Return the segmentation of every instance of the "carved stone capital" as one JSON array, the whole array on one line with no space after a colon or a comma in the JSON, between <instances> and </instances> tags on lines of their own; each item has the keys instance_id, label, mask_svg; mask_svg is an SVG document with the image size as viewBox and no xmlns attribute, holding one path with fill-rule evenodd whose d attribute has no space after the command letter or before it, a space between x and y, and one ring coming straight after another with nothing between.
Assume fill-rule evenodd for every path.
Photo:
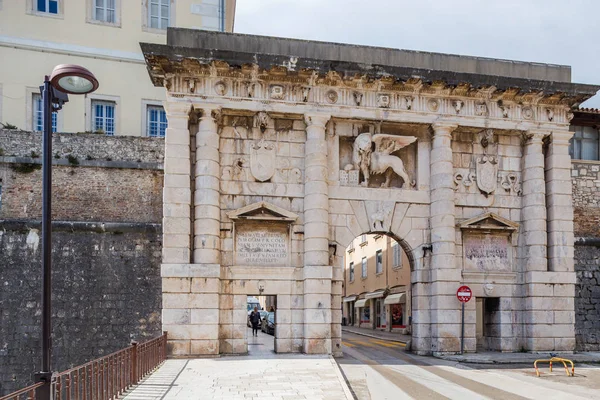
<instances>
[{"instance_id":1,"label":"carved stone capital","mask_svg":"<svg viewBox=\"0 0 600 400\"><path fill-rule=\"evenodd\" d=\"M304 114L305 124L306 122L307 127L313 126L317 126L323 128L325 128L325 126L329 120L330 120L331 116L327 114L313 113L309 113L311 114Z\"/></svg>"},{"instance_id":2,"label":"carved stone capital","mask_svg":"<svg viewBox=\"0 0 600 400\"><path fill-rule=\"evenodd\" d=\"M163 105L168 118L183 118L187 119L192 109L192 105L190 102L170 101L164 101Z\"/></svg>"},{"instance_id":3,"label":"carved stone capital","mask_svg":"<svg viewBox=\"0 0 600 400\"><path fill-rule=\"evenodd\" d=\"M200 114L200 119L208 119L208 118L212 119L216 122L219 123L221 119L222 115L221 107L220 106L216 106L212 107L203 106L199 108Z\"/></svg>"},{"instance_id":4,"label":"carved stone capital","mask_svg":"<svg viewBox=\"0 0 600 400\"><path fill-rule=\"evenodd\" d=\"M563 130L561 131L553 131L550 136L549 139L551 144L558 145L569 146L570 142L570 140L574 134L575 133L567 130Z\"/></svg>"},{"instance_id":5,"label":"carved stone capital","mask_svg":"<svg viewBox=\"0 0 600 400\"><path fill-rule=\"evenodd\" d=\"M524 144L529 145L541 145L545 137L548 136L549 132L544 130L529 130L525 132L523 132L523 140Z\"/></svg>"},{"instance_id":6,"label":"carved stone capital","mask_svg":"<svg viewBox=\"0 0 600 400\"><path fill-rule=\"evenodd\" d=\"M432 124L431 125L431 129L434 136L450 136L455 129L457 129L458 125L458 124L447 122L436 122Z\"/></svg>"}]
</instances>

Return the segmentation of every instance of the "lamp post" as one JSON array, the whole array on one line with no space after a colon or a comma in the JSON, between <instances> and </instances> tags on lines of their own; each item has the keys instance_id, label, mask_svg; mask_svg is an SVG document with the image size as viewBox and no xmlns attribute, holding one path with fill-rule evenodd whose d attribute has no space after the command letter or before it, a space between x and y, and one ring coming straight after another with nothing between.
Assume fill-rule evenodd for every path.
<instances>
[{"instance_id":1,"label":"lamp post","mask_svg":"<svg viewBox=\"0 0 600 400\"><path fill-rule=\"evenodd\" d=\"M98 81L91 72L81 66L66 64L55 66L50 76L46 76L43 84L40 89L42 95L43 111L42 170L42 287L42 356L41 371L35 374L35 381L46 383L38 391L38 395L41 400L52 400L51 387L52 380L51 363L51 257L52 253L51 238L51 192L52 176L51 172L52 164L52 113L61 109L68 100L67 94L89 94L98 88Z\"/></svg>"}]
</instances>

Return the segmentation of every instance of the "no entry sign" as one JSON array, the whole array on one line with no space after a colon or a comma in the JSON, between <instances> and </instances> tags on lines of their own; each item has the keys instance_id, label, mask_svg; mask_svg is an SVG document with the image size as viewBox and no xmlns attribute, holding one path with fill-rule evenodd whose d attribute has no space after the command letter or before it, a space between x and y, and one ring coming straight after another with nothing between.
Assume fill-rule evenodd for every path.
<instances>
[{"instance_id":1,"label":"no entry sign","mask_svg":"<svg viewBox=\"0 0 600 400\"><path fill-rule=\"evenodd\" d=\"M458 288L457 293L457 297L460 302L464 303L468 302L471 298L472 297L472 293L471 289L467 286L462 286Z\"/></svg>"}]
</instances>

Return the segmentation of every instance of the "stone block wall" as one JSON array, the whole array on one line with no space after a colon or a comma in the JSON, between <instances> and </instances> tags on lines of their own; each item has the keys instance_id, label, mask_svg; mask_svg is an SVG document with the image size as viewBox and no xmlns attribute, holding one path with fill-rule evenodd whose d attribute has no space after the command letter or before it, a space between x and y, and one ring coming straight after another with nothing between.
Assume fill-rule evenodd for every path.
<instances>
[{"instance_id":1,"label":"stone block wall","mask_svg":"<svg viewBox=\"0 0 600 400\"><path fill-rule=\"evenodd\" d=\"M61 371L126 347L131 340L145 340L160 334L161 285L160 280L160 259L161 237L160 226L129 224L129 229L123 225L110 228L89 224L65 224L55 225L53 234L52 313L52 367L54 371ZM0 333L0 396L23 387L32 382L32 373L40 369L41 357L41 272L40 261L41 257L40 228L38 223L12 222L4 220L0 222Z\"/></svg>"},{"instance_id":2,"label":"stone block wall","mask_svg":"<svg viewBox=\"0 0 600 400\"><path fill-rule=\"evenodd\" d=\"M577 283L575 289L575 326L577 351L600 351L600 345L600 162L589 162L574 160L572 164L572 178L575 234L576 238L575 253L575 267L577 275Z\"/></svg>"},{"instance_id":3,"label":"stone block wall","mask_svg":"<svg viewBox=\"0 0 600 400\"><path fill-rule=\"evenodd\" d=\"M132 340L144 340L161 334L161 291L160 270L162 238L163 139L116 137L88 134L55 134L53 142L53 244L52 367L54 371L60 371L123 348ZM40 133L0 130L0 182L2 196L0 204L0 357L0 397L32 382L32 373L40 369L41 291L41 137Z\"/></svg>"}]
</instances>

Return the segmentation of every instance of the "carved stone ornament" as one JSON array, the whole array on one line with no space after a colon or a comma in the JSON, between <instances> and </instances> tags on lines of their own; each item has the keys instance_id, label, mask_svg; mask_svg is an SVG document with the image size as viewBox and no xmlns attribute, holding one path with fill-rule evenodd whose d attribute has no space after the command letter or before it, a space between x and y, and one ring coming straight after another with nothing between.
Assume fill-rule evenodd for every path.
<instances>
[{"instance_id":1,"label":"carved stone ornament","mask_svg":"<svg viewBox=\"0 0 600 400\"><path fill-rule=\"evenodd\" d=\"M522 108L522 117L525 119L529 120L533 118L533 110L531 107L527 106L526 106Z\"/></svg>"},{"instance_id":2,"label":"carved stone ornament","mask_svg":"<svg viewBox=\"0 0 600 400\"><path fill-rule=\"evenodd\" d=\"M461 100L455 100L451 102L456 113L457 114L459 114L464 104L465 103Z\"/></svg>"},{"instance_id":3,"label":"carved stone ornament","mask_svg":"<svg viewBox=\"0 0 600 400\"><path fill-rule=\"evenodd\" d=\"M221 81L220 81L214 84L214 90L217 95L224 96L227 91L227 86L225 82Z\"/></svg>"},{"instance_id":4,"label":"carved stone ornament","mask_svg":"<svg viewBox=\"0 0 600 400\"><path fill-rule=\"evenodd\" d=\"M477 157L476 168L476 176L478 188L486 195L493 193L497 187L498 165L497 158L490 156Z\"/></svg>"},{"instance_id":5,"label":"carved stone ornament","mask_svg":"<svg viewBox=\"0 0 600 400\"><path fill-rule=\"evenodd\" d=\"M254 118L254 124L253 124L255 128L260 128L261 132L265 133L264 132L268 126L270 121L270 118L267 112L261 111L256 114Z\"/></svg>"},{"instance_id":6,"label":"carved stone ornament","mask_svg":"<svg viewBox=\"0 0 600 400\"><path fill-rule=\"evenodd\" d=\"M510 106L504 105L500 103L498 105L502 113L503 118L509 118L510 114Z\"/></svg>"},{"instance_id":7,"label":"carved stone ornament","mask_svg":"<svg viewBox=\"0 0 600 400\"><path fill-rule=\"evenodd\" d=\"M262 139L251 146L250 171L254 178L259 181L264 182L270 179L275 174L276 158L275 145Z\"/></svg>"},{"instance_id":8,"label":"carved stone ornament","mask_svg":"<svg viewBox=\"0 0 600 400\"><path fill-rule=\"evenodd\" d=\"M334 90L330 90L326 92L325 97L328 103L333 104L335 104L338 100L338 93Z\"/></svg>"},{"instance_id":9,"label":"carved stone ornament","mask_svg":"<svg viewBox=\"0 0 600 400\"><path fill-rule=\"evenodd\" d=\"M484 102L478 102L476 103L475 104L475 115L480 116L487 116L488 112L488 108L486 103Z\"/></svg>"},{"instance_id":10,"label":"carved stone ornament","mask_svg":"<svg viewBox=\"0 0 600 400\"><path fill-rule=\"evenodd\" d=\"M547 116L548 120L549 121L553 121L554 117L554 110L550 108L547 108L546 111Z\"/></svg>"},{"instance_id":11,"label":"carved stone ornament","mask_svg":"<svg viewBox=\"0 0 600 400\"><path fill-rule=\"evenodd\" d=\"M412 96L406 96L405 99L406 104L406 108L407 110L411 110L412 109L413 101L414 100Z\"/></svg>"},{"instance_id":12,"label":"carved stone ornament","mask_svg":"<svg viewBox=\"0 0 600 400\"><path fill-rule=\"evenodd\" d=\"M427 103L428 109L432 112L437 112L439 109L439 101L436 99L430 99Z\"/></svg>"},{"instance_id":13,"label":"carved stone ornament","mask_svg":"<svg viewBox=\"0 0 600 400\"><path fill-rule=\"evenodd\" d=\"M272 99L279 100L283 100L285 95L284 87L280 85L272 85L270 88L270 96Z\"/></svg>"},{"instance_id":14,"label":"carved stone ornament","mask_svg":"<svg viewBox=\"0 0 600 400\"><path fill-rule=\"evenodd\" d=\"M363 133L358 135L354 142L352 159L354 169L362 172L364 178L362 185L368 187L370 174L385 174L385 182L380 186L385 187L389 187L393 173L395 173L403 179L405 185L411 185L411 182L405 169L403 161L397 156L390 154L403 148L416 141L418 138L411 136L401 136L385 134L379 134Z\"/></svg>"},{"instance_id":15,"label":"carved stone ornament","mask_svg":"<svg viewBox=\"0 0 600 400\"><path fill-rule=\"evenodd\" d=\"M521 195L522 193L522 188L517 175L511 172L503 176L500 183L501 187L506 191L512 194Z\"/></svg>"},{"instance_id":16,"label":"carved stone ornament","mask_svg":"<svg viewBox=\"0 0 600 400\"><path fill-rule=\"evenodd\" d=\"M386 94L378 94L377 99L377 106L381 108L389 108L390 104L390 95Z\"/></svg>"},{"instance_id":17,"label":"carved stone ornament","mask_svg":"<svg viewBox=\"0 0 600 400\"><path fill-rule=\"evenodd\" d=\"M363 93L359 92L353 92L353 95L355 103L357 106L361 106L362 101L363 97Z\"/></svg>"},{"instance_id":18,"label":"carved stone ornament","mask_svg":"<svg viewBox=\"0 0 600 400\"><path fill-rule=\"evenodd\" d=\"M308 102L308 99L311 89L310 87L302 87L302 101L304 102Z\"/></svg>"}]
</instances>

